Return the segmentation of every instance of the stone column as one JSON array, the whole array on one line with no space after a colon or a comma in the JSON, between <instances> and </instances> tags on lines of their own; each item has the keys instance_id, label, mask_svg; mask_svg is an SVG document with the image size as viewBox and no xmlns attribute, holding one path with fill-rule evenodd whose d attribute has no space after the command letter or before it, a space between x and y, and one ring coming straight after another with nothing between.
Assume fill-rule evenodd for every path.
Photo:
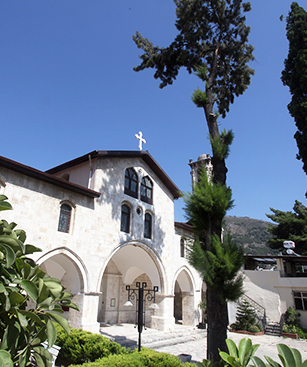
<instances>
[{"instance_id":1,"label":"stone column","mask_svg":"<svg viewBox=\"0 0 307 367\"><path fill-rule=\"evenodd\" d=\"M174 296L172 295L162 296L163 295L159 295L155 297L157 305L158 303L159 309L155 310L155 314L151 317L151 327L162 331L170 331L174 330L175 320L174 315L173 317L174 303Z\"/></svg>"},{"instance_id":2,"label":"stone column","mask_svg":"<svg viewBox=\"0 0 307 367\"><path fill-rule=\"evenodd\" d=\"M196 318L196 312L194 305L194 296L189 293L191 292L182 292L182 324L184 325L195 326L196 322L195 318Z\"/></svg>"},{"instance_id":3,"label":"stone column","mask_svg":"<svg viewBox=\"0 0 307 367\"><path fill-rule=\"evenodd\" d=\"M68 321L70 326L74 328L79 328L95 333L99 333L99 329L100 325L97 321L97 316L99 299L100 293L96 293L92 292L93 293L80 293L74 296L72 301L78 305L80 312L72 309L69 310L69 316Z\"/></svg>"}]
</instances>

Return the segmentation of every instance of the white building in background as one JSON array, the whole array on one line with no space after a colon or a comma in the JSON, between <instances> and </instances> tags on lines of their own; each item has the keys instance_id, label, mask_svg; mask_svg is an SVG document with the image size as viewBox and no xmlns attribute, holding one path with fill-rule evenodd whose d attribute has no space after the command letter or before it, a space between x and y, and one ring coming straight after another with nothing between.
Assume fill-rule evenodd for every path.
<instances>
[{"instance_id":1,"label":"white building in background","mask_svg":"<svg viewBox=\"0 0 307 367\"><path fill-rule=\"evenodd\" d=\"M199 321L198 305L201 300L202 282L197 273L188 263L184 255L184 238L189 232L189 226L181 223L174 224L174 202L180 195L179 190L162 169L147 151L95 151L65 163L46 172L43 172L0 156L0 192L7 196L14 210L1 213L2 217L9 221L15 221L27 234L27 242L41 248L42 252L34 255L41 268L51 276L59 278L64 286L74 295L73 301L79 305L80 312L70 310L65 312L71 326L88 330L94 332L98 332L100 323L135 322L135 309L123 306L127 299L126 285L133 285L137 282L147 282L148 288L158 285L159 289L156 299L159 309L147 311L147 322L151 327L163 330L172 330L176 319L187 325L196 325Z\"/></svg>"},{"instance_id":2,"label":"white building in background","mask_svg":"<svg viewBox=\"0 0 307 367\"><path fill-rule=\"evenodd\" d=\"M43 252L34 254L35 259L47 274L60 279L62 283L74 296L73 301L78 304L80 311L70 310L65 312L71 326L95 332L99 331L100 323L110 323L135 322L135 309L123 306L127 300L126 285L135 286L135 282L146 282L150 289L154 286L160 287L156 299L159 309L149 309L147 304L146 319L147 325L162 330L172 330L176 321L188 325L197 325L201 320L198 306L204 295L204 285L198 274L188 263L185 257L185 241L191 234L190 226L183 223L174 223L174 201L181 195L177 187L147 151L94 151L45 172L37 170L0 156L0 193L7 196L14 210L1 212L1 217L14 222L27 233L27 242L41 248ZM303 326L307 327L307 257L279 257L277 261L278 271L254 271L258 257L253 256L244 271L245 275L244 287L246 294L263 307L270 320L277 322L290 305L300 312ZM189 161L193 183L197 182L200 166L205 165L210 176L212 172L210 155L202 154L196 162ZM235 309L232 305L229 309L229 323L234 321Z\"/></svg>"}]
</instances>

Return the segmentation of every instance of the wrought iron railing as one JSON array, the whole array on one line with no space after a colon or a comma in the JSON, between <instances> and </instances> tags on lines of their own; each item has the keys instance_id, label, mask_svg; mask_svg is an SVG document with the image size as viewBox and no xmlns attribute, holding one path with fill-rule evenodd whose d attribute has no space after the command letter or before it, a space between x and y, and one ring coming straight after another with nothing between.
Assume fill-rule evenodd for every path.
<instances>
[{"instance_id":1,"label":"wrought iron railing","mask_svg":"<svg viewBox=\"0 0 307 367\"><path fill-rule=\"evenodd\" d=\"M241 304L243 300L247 301L253 308L255 312L257 319L258 323L262 325L263 329L264 330L265 330L267 323L266 309L261 305L250 297L245 294L242 296L241 296L237 302L239 305Z\"/></svg>"}]
</instances>

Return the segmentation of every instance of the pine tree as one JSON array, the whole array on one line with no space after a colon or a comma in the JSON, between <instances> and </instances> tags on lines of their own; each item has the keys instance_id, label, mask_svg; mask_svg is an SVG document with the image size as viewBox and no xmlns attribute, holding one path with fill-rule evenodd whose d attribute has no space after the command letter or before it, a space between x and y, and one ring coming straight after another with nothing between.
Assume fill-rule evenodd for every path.
<instances>
[{"instance_id":1,"label":"pine tree","mask_svg":"<svg viewBox=\"0 0 307 367\"><path fill-rule=\"evenodd\" d=\"M228 318L227 301L235 301L243 294L243 277L238 273L243 263L244 252L242 247L237 245L228 234L222 241L220 236L210 233L210 225L213 219L217 223L222 223L228 209L232 207L233 203L231 196L231 189L222 184L209 182L205 168L200 171L199 182L193 188L193 193L185 195L185 211L187 219L194 229L194 234L195 240L190 244L188 254L188 260L199 272L207 286L207 308L208 326L207 349L212 353L208 353L207 358L216 361L220 359L217 348L227 351L226 346Z\"/></svg>"},{"instance_id":2,"label":"pine tree","mask_svg":"<svg viewBox=\"0 0 307 367\"><path fill-rule=\"evenodd\" d=\"M292 117L294 118L297 129L298 129L294 136L296 140L299 152L297 156L303 163L303 170L307 175L307 81L307 12L294 1L291 6L291 10L287 18L287 24L286 28L287 32L287 37L289 41L289 50L287 59L285 61L285 67L282 73L281 79L284 85L288 86L292 97L291 101L288 105L288 109Z\"/></svg>"},{"instance_id":3,"label":"pine tree","mask_svg":"<svg viewBox=\"0 0 307 367\"><path fill-rule=\"evenodd\" d=\"M248 301L244 300L240 303L240 304L237 310L236 317L236 322L230 326L235 330L250 331L254 332L256 331L260 331L260 329L258 325L257 324L257 316L255 311Z\"/></svg>"},{"instance_id":4,"label":"pine tree","mask_svg":"<svg viewBox=\"0 0 307 367\"><path fill-rule=\"evenodd\" d=\"M197 89L193 94L192 99L196 106L203 109L208 128L212 151L213 178L212 182L218 192L223 189L227 193L226 184L227 167L225 163L233 137L232 131L219 131L218 115L225 117L235 97L243 94L249 84L253 70L247 65L253 58L253 47L247 43L250 29L245 23L244 13L251 10L250 3L239 0L175 0L177 19L175 25L179 33L169 47L156 47L147 39L142 37L138 31L133 38L137 46L145 52L140 57L143 62L133 70L139 71L149 68L155 69L154 77L161 80L160 89L171 84L176 78L181 67L186 68L189 73L195 72L204 84L204 90ZM224 291L219 293L209 286L207 291L208 321L207 355L209 360L216 361L220 360L219 349L226 351L225 337L228 323L226 301ZM210 204L207 212L200 210L206 219L205 227L195 227L195 230L207 233L201 240L202 251L211 251L214 242L221 242L222 222L225 214L222 209L218 215L210 210ZM225 202L217 202L216 207L225 207ZM213 111L216 106L217 112ZM226 198L222 195L221 200Z\"/></svg>"},{"instance_id":5,"label":"pine tree","mask_svg":"<svg viewBox=\"0 0 307 367\"><path fill-rule=\"evenodd\" d=\"M283 247L283 242L289 240L294 241L296 246L295 250L298 254L305 255L307 254L307 208L301 203L296 200L293 209L294 213L289 211L285 212L271 208L269 209L275 214L266 214L267 217L279 225L275 225L271 224L268 228L268 230L274 237L268 242L269 246L273 249L277 249L281 250Z\"/></svg>"}]
</instances>

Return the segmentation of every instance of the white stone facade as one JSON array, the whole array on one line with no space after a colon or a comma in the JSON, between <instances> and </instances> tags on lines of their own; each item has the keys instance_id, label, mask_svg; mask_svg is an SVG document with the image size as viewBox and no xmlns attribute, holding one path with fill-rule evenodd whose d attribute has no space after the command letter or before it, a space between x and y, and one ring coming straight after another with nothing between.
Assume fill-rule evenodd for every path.
<instances>
[{"instance_id":1,"label":"white stone facade","mask_svg":"<svg viewBox=\"0 0 307 367\"><path fill-rule=\"evenodd\" d=\"M80 308L80 313L73 310L65 311L71 325L98 333L100 323L135 322L135 309L125 308L124 304L127 299L126 285L134 286L136 282L147 282L148 287L158 286L159 290L156 299L160 309L146 311L147 325L163 330L171 330L174 326L176 312L183 324L194 325L199 322L198 305L201 299L202 282L197 273L181 255L181 238L188 230L178 224L175 231L174 220L174 201L179 195L178 189L153 159L148 152L106 152L96 151L50 170L46 173L25 166L0 156L0 189L8 198L14 210L0 213L2 217L9 221L14 221L27 232L27 242L41 248L43 252L35 254L35 259L47 273L60 279L67 289L74 294L74 300ZM136 173L139 187L137 198L125 194L125 171L131 167ZM153 185L152 204L142 201L139 193L142 177L149 177ZM71 209L69 229L67 233L58 230L61 204L67 204ZM124 203L130 208L130 227L128 233L121 231L121 208ZM150 214L152 221L151 238L144 238L144 222L146 213Z\"/></svg>"}]
</instances>

